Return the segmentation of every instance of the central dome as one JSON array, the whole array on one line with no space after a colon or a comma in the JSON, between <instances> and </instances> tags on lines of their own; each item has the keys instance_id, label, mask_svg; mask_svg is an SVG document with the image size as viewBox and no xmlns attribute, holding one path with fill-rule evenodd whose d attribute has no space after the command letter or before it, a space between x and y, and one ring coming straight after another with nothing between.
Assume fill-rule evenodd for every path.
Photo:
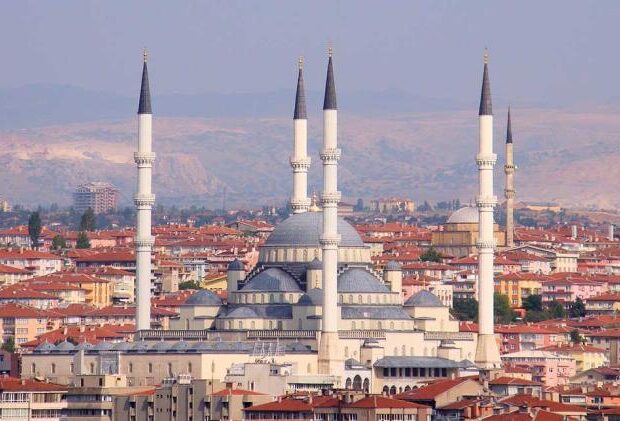
<instances>
[{"instance_id":1,"label":"central dome","mask_svg":"<svg viewBox=\"0 0 620 421\"><path fill-rule=\"evenodd\" d=\"M320 243L319 238L322 231L322 212L306 212L304 213L294 214L277 225L265 242L265 246L294 247L298 246L309 247L320 247ZM340 247L364 247L364 243L358 233L353 226L340 217L338 217L337 225L339 233L341 237Z\"/></svg>"},{"instance_id":2,"label":"central dome","mask_svg":"<svg viewBox=\"0 0 620 421\"><path fill-rule=\"evenodd\" d=\"M478 224L479 220L479 212L477 207L467 206L461 208L456 211L448 218L447 223L472 224Z\"/></svg>"}]
</instances>

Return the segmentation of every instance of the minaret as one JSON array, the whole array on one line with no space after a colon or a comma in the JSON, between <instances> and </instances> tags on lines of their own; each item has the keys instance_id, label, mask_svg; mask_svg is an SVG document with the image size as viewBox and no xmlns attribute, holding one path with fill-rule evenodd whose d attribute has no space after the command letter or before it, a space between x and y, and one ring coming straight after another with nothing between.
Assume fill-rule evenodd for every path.
<instances>
[{"instance_id":1,"label":"minaret","mask_svg":"<svg viewBox=\"0 0 620 421\"><path fill-rule=\"evenodd\" d=\"M505 151L506 161L504 169L506 178L505 179L506 216L506 244L509 248L514 246L514 200L515 196L514 181L514 175L516 168L513 159L513 148L511 124L511 114L509 106L507 120L507 127Z\"/></svg>"},{"instance_id":2,"label":"minaret","mask_svg":"<svg viewBox=\"0 0 620 421\"><path fill-rule=\"evenodd\" d=\"M337 188L337 167L341 152L337 144L337 109L332 57L332 49L330 48L323 110L324 116L324 126L323 147L320 154L323 165L323 192L321 196L323 211L323 221L321 238L323 272L322 276L324 296L322 312L322 328L319 347L318 364L319 373L336 375L343 371L343 361L338 342L337 272L339 236L337 226L338 203L341 195Z\"/></svg>"},{"instance_id":3,"label":"minaret","mask_svg":"<svg viewBox=\"0 0 620 421\"><path fill-rule=\"evenodd\" d=\"M493 210L497 202L493 189L493 169L498 157L493 152L493 121L490 86L488 71L488 53L485 48L483 81L479 111L479 151L476 157L476 162L479 169L479 194L476 201L479 212L479 232L477 244L478 252L479 300L479 331L475 359L475 363L483 370L495 369L501 367L501 361L494 333L494 314L493 310L494 280L494 247L495 249Z\"/></svg>"},{"instance_id":4,"label":"minaret","mask_svg":"<svg viewBox=\"0 0 620 421\"><path fill-rule=\"evenodd\" d=\"M139 133L138 138L138 152L134 152L134 159L137 165L138 172L137 177L137 192L134 198L137 214L137 231L135 240L136 262L136 302L137 306L136 315L136 330L143 330L150 329L151 289L151 263L152 249L154 241L151 235L151 212L155 197L151 191L152 167L155 157L152 151L152 118L151 101L148 77L147 62L147 53L145 48L141 88L138 112Z\"/></svg>"},{"instance_id":5,"label":"minaret","mask_svg":"<svg viewBox=\"0 0 620 421\"><path fill-rule=\"evenodd\" d=\"M294 152L290 159L290 164L293 171L293 191L290 204L293 213L302 213L308 211L310 204L310 200L307 194L307 175L311 160L307 155L307 118L304 87L303 76L303 58L299 57L299 65L297 87L294 114Z\"/></svg>"}]
</instances>

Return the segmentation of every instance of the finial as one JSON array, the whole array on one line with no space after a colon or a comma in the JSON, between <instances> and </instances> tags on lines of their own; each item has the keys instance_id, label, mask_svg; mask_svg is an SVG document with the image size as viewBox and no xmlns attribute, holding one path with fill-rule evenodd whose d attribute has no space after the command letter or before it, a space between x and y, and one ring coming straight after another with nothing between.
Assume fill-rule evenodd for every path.
<instances>
[{"instance_id":1,"label":"finial","mask_svg":"<svg viewBox=\"0 0 620 421\"><path fill-rule=\"evenodd\" d=\"M304 61L303 56L300 56L298 60L298 64L299 70L302 70L303 69Z\"/></svg>"},{"instance_id":2,"label":"finial","mask_svg":"<svg viewBox=\"0 0 620 421\"><path fill-rule=\"evenodd\" d=\"M314 191L311 198L311 204L309 210L311 212L316 212L320 211L320 209L317 203L318 202L318 198L316 192L317 191Z\"/></svg>"},{"instance_id":3,"label":"finial","mask_svg":"<svg viewBox=\"0 0 620 421\"><path fill-rule=\"evenodd\" d=\"M328 56L330 59L333 55L333 49L331 41L329 42L328 51Z\"/></svg>"},{"instance_id":4,"label":"finial","mask_svg":"<svg viewBox=\"0 0 620 421\"><path fill-rule=\"evenodd\" d=\"M144 63L146 63L148 58L148 52L146 47L144 47L143 52L143 57Z\"/></svg>"},{"instance_id":5,"label":"finial","mask_svg":"<svg viewBox=\"0 0 620 421\"><path fill-rule=\"evenodd\" d=\"M485 46L483 58L484 64L488 64L488 60L489 56L488 50Z\"/></svg>"}]
</instances>

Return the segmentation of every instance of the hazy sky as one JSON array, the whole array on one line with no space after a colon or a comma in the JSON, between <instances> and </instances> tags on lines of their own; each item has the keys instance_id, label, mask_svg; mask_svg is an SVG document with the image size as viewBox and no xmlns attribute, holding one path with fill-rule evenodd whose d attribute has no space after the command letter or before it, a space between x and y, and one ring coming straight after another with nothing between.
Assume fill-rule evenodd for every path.
<instances>
[{"instance_id":1,"label":"hazy sky","mask_svg":"<svg viewBox=\"0 0 620 421\"><path fill-rule=\"evenodd\" d=\"M142 46L149 46L152 87L158 94L205 92L259 92L293 88L297 55L305 55L307 90L322 90L328 42L334 45L338 91L375 91L399 89L426 97L466 100L479 95L483 47L489 46L491 57L491 77L494 95L518 102L542 101L561 102L603 102L620 95L620 56L618 52L620 1L540 1L481 1L473 0L451 1L291 1L184 1L180 0L120 1L12 1L1 2L0 30L0 89L34 83L58 83L135 96L139 77Z\"/></svg>"}]
</instances>

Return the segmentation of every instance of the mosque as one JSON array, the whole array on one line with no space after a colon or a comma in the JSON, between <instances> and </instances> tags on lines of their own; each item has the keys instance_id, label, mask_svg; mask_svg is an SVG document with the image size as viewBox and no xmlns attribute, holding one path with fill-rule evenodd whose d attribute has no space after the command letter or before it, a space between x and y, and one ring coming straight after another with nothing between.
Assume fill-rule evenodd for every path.
<instances>
[{"instance_id":1,"label":"mosque","mask_svg":"<svg viewBox=\"0 0 620 421\"><path fill-rule=\"evenodd\" d=\"M179 317L171 321L169 330L150 330L149 284L150 262L149 256L153 242L150 236L150 213L154 198L151 192L151 166L155 157L151 150L151 104L145 55L139 111L139 151L135 154L139 173L136 206L138 210L137 267L138 314L136 340L133 344L97 347L78 350L66 344L46 345L24 359L24 367L32 366L32 373L51 371L52 363L59 382L71 374L61 371L71 365L71 373L108 371L127 375L134 384L157 382L168 376L186 373L198 378L225 378L231 366L267 359L272 363L293 364L297 375L325 385L350 387L353 378L366 389L374 392L404 390L420 380L404 373L422 373L422 367L434 367L439 376L458 370L490 370L499 368L499 354L493 333L492 302L481 298L480 315L483 341L473 332L459 332L459 325L439 299L428 291L422 291L402 302L402 270L396 262L388 263L381 274L373 269L369 250L353 227L338 215L337 165L341 152L337 145L337 108L333 58L330 49L324 100L324 140L320 156L323 166L322 210L307 197L307 174L312 160L307 155L307 122L302 61L299 65L294 115L294 146L290 161L293 177L293 189L290 201L292 215L277 226L260 249L257 265L247 274L241 261L231 262L227 271L228 299L227 304L209 290L198 291L181 307ZM476 243L481 254L481 295L493 290L492 272L492 241L493 221L487 217L494 203L487 189L492 187L492 168L494 161L489 137L490 97L487 64L485 59L481 107L481 150L477 157L480 169L481 188L475 222L481 224L481 234ZM118 351L115 358L110 356L110 349Z\"/></svg>"}]
</instances>

